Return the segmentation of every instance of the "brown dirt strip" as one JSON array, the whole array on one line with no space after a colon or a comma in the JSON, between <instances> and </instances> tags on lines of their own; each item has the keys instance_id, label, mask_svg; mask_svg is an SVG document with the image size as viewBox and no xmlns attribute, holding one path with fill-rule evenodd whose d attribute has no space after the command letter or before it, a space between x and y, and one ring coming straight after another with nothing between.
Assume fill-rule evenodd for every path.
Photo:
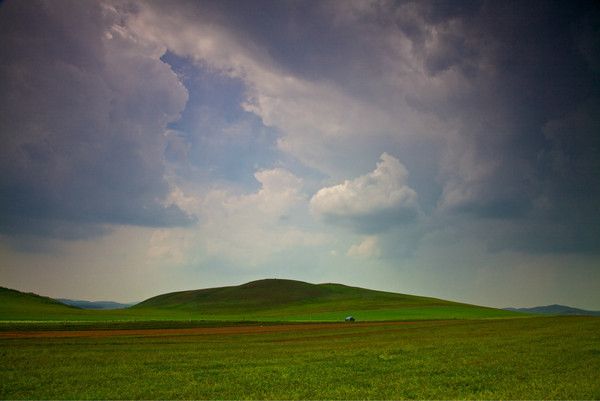
<instances>
[{"instance_id":1,"label":"brown dirt strip","mask_svg":"<svg viewBox=\"0 0 600 401\"><path fill-rule=\"evenodd\" d=\"M289 324L262 326L238 326L216 327L180 328L154 329L128 329L106 330L85 330L63 331L16 331L0 332L0 339L9 338L60 338L83 337L147 336L182 336L199 335L222 334L226 335L233 334L249 334L272 333L290 332L299 331L308 331L317 329L336 329L381 326L392 326L414 324L418 322L412 321L405 321L403 322L379 322L343 323L319 323L297 324Z\"/></svg>"}]
</instances>

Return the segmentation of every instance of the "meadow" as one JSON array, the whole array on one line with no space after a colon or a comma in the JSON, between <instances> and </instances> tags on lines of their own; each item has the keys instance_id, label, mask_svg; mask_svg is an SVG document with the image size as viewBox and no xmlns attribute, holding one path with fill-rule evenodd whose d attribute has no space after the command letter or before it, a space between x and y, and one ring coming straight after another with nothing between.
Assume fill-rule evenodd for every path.
<instances>
[{"instance_id":1,"label":"meadow","mask_svg":"<svg viewBox=\"0 0 600 401\"><path fill-rule=\"evenodd\" d=\"M501 399L600 399L600 317L541 317L432 298L363 289L336 284L310 284L297 281L267 279L235 286L176 292L152 297L131 308L116 310L85 310L67 306L49 298L0 287L0 399ZM347 315L355 316L357 323L343 323Z\"/></svg>"},{"instance_id":2,"label":"meadow","mask_svg":"<svg viewBox=\"0 0 600 401\"><path fill-rule=\"evenodd\" d=\"M120 324L124 322L166 322L171 321L184 322L330 322L343 321L346 316L353 315L358 321L415 320L481 318L492 318L526 316L519 313L425 297L363 289L336 284L311 284L298 281L270 279L257 281L236 286L177 292L160 295L144 301L130 308L114 310L84 310L68 306L51 299L0 287L0 331L4 322L44 322L49 325L53 322L58 326L64 323L95 324L102 322Z\"/></svg>"},{"instance_id":3,"label":"meadow","mask_svg":"<svg viewBox=\"0 0 600 401\"><path fill-rule=\"evenodd\" d=\"M530 317L517 319L483 319L305 325L261 327L232 326L231 330L221 327L195 332L173 329L143 331L51 332L20 332L0 331L0 399L521 399L600 399L600 319L581 317Z\"/></svg>"}]
</instances>

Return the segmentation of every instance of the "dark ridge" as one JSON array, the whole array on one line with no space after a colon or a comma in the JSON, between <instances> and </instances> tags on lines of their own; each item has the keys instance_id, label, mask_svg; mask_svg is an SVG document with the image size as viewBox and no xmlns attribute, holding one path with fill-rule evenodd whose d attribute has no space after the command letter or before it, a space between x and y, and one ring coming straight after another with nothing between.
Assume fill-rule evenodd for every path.
<instances>
[{"instance_id":1,"label":"dark ridge","mask_svg":"<svg viewBox=\"0 0 600 401\"><path fill-rule=\"evenodd\" d=\"M41 304L52 305L71 308L80 309L75 306L70 305L66 305L52 298L44 296L39 295L32 292L23 292L16 290L4 287L0 287L0 299L3 303L8 302L21 302L25 303Z\"/></svg>"},{"instance_id":2,"label":"dark ridge","mask_svg":"<svg viewBox=\"0 0 600 401\"><path fill-rule=\"evenodd\" d=\"M104 310L120 309L124 309L134 305L136 303L130 303L126 304L110 301L92 301L80 300L64 299L60 298L56 300L68 306L72 306L83 309Z\"/></svg>"},{"instance_id":3,"label":"dark ridge","mask_svg":"<svg viewBox=\"0 0 600 401\"><path fill-rule=\"evenodd\" d=\"M554 315L581 316L600 316L600 311L592 311L575 308L563 305L553 304L554 305L540 306L528 308L504 308L505 310L517 312L529 313L533 314Z\"/></svg>"}]
</instances>

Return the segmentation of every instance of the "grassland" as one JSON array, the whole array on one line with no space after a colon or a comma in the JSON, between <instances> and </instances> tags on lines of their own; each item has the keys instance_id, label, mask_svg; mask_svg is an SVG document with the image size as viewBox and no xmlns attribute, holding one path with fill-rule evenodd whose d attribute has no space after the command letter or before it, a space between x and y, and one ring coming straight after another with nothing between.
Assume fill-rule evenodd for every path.
<instances>
[{"instance_id":1,"label":"grassland","mask_svg":"<svg viewBox=\"0 0 600 401\"><path fill-rule=\"evenodd\" d=\"M149 335L132 332L105 336L57 337L34 338L25 333L0 333L0 399L434 399L600 399L600 319L580 317L534 317L536 318L427 321L407 323L323 324L318 328L257 332L240 330L209 332L198 334L167 330Z\"/></svg>"},{"instance_id":2,"label":"grassland","mask_svg":"<svg viewBox=\"0 0 600 401\"><path fill-rule=\"evenodd\" d=\"M522 314L431 298L362 289L335 284L311 284L288 280L261 280L243 285L172 293L151 298L133 307L119 310L84 310L63 305L51 299L0 287L0 399L441 399L600 399L600 318L570 317L532 317ZM360 323L338 323L350 314Z\"/></svg>"},{"instance_id":3,"label":"grassland","mask_svg":"<svg viewBox=\"0 0 600 401\"><path fill-rule=\"evenodd\" d=\"M51 299L0 288L0 330L3 322L18 322L75 322L194 321L231 322L277 322L340 321L350 314L360 321L496 318L524 315L515 312L464 304L432 298L370 290L336 284L311 284L298 281L273 279L257 281L237 286L170 293L151 298L131 308L116 310L84 310L63 305Z\"/></svg>"}]
</instances>

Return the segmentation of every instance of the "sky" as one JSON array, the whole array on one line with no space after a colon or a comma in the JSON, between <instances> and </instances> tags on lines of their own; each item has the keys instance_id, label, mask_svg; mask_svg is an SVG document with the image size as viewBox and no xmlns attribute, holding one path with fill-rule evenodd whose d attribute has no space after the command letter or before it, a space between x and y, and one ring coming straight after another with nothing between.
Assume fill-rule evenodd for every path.
<instances>
[{"instance_id":1,"label":"sky","mask_svg":"<svg viewBox=\"0 0 600 401\"><path fill-rule=\"evenodd\" d=\"M165 292L239 284L260 278L288 278L316 283L333 282L498 307L562 304L600 311L600 5L592 1L299 1L295 0L211 1L8 1L0 3L0 285L54 297L94 300L137 301Z\"/></svg>"}]
</instances>

